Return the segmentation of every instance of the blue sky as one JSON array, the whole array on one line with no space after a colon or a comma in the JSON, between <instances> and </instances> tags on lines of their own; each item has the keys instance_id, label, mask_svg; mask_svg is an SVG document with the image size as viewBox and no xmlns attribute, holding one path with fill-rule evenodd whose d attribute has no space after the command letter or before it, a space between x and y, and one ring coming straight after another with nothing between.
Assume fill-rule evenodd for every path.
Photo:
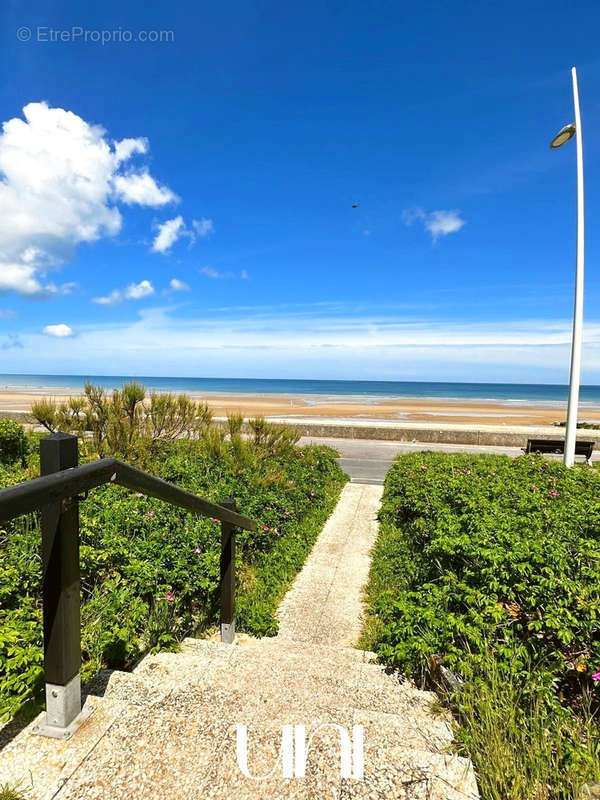
<instances>
[{"instance_id":1,"label":"blue sky","mask_svg":"<svg viewBox=\"0 0 600 800\"><path fill-rule=\"evenodd\" d=\"M567 382L568 373L575 225L574 141L555 153L547 145L558 128L573 119L570 66L579 68L586 170L587 255L584 381L600 383L599 247L600 63L597 45L600 11L596 3L521 2L517 3L175 2L93 4L4 0L1 13L0 160L0 372ZM140 31L164 31L162 42L139 42Z\"/></svg>"}]
</instances>

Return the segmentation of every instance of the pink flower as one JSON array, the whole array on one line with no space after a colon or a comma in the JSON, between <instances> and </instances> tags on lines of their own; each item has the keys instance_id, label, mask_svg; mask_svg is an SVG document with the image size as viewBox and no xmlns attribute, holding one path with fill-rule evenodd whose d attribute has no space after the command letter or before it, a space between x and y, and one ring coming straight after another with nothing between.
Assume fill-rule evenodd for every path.
<instances>
[{"instance_id":1,"label":"pink flower","mask_svg":"<svg viewBox=\"0 0 600 800\"><path fill-rule=\"evenodd\" d=\"M262 527L263 532L268 532L270 531L270 527L268 525L264 524Z\"/></svg>"},{"instance_id":2,"label":"pink flower","mask_svg":"<svg viewBox=\"0 0 600 800\"><path fill-rule=\"evenodd\" d=\"M281 534L278 528L274 528L273 531L274 535L278 536L282 535Z\"/></svg>"},{"instance_id":3,"label":"pink flower","mask_svg":"<svg viewBox=\"0 0 600 800\"><path fill-rule=\"evenodd\" d=\"M600 682L600 670L596 670L593 674L592 672L591 679L595 682Z\"/></svg>"},{"instance_id":4,"label":"pink flower","mask_svg":"<svg viewBox=\"0 0 600 800\"><path fill-rule=\"evenodd\" d=\"M265 509L267 511L272 511L272 507L270 506L266 506Z\"/></svg>"},{"instance_id":5,"label":"pink flower","mask_svg":"<svg viewBox=\"0 0 600 800\"><path fill-rule=\"evenodd\" d=\"M421 468L422 471L425 471L429 468L425 465L422 465Z\"/></svg>"},{"instance_id":6,"label":"pink flower","mask_svg":"<svg viewBox=\"0 0 600 800\"><path fill-rule=\"evenodd\" d=\"M198 555L202 553L202 550L198 547L196 547L194 551L195 554Z\"/></svg>"},{"instance_id":7,"label":"pink flower","mask_svg":"<svg viewBox=\"0 0 600 800\"><path fill-rule=\"evenodd\" d=\"M556 490L553 490L549 491L549 496L553 497L557 497L559 496L559 492Z\"/></svg>"},{"instance_id":8,"label":"pink flower","mask_svg":"<svg viewBox=\"0 0 600 800\"><path fill-rule=\"evenodd\" d=\"M530 490L534 492L538 490L538 486L535 484L531 484L530 489Z\"/></svg>"},{"instance_id":9,"label":"pink flower","mask_svg":"<svg viewBox=\"0 0 600 800\"><path fill-rule=\"evenodd\" d=\"M219 520L215 518L210 518L210 521L215 525L219 523Z\"/></svg>"},{"instance_id":10,"label":"pink flower","mask_svg":"<svg viewBox=\"0 0 600 800\"><path fill-rule=\"evenodd\" d=\"M152 508L145 513L144 518L145 519L147 520L155 516L155 512Z\"/></svg>"},{"instance_id":11,"label":"pink flower","mask_svg":"<svg viewBox=\"0 0 600 800\"><path fill-rule=\"evenodd\" d=\"M167 591L165 596L167 601L169 602L173 602L175 598L174 597L174 593L171 591Z\"/></svg>"},{"instance_id":12,"label":"pink flower","mask_svg":"<svg viewBox=\"0 0 600 800\"><path fill-rule=\"evenodd\" d=\"M284 516L287 517L291 516L291 511L287 510L284 511Z\"/></svg>"}]
</instances>

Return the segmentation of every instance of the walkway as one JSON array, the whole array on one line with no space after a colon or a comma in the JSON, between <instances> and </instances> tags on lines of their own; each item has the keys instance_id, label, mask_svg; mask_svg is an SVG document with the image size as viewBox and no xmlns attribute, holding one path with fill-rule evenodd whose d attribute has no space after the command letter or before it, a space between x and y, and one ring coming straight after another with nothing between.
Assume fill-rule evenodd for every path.
<instances>
[{"instance_id":1,"label":"walkway","mask_svg":"<svg viewBox=\"0 0 600 800\"><path fill-rule=\"evenodd\" d=\"M450 453L489 454L502 454L513 458L522 455L522 449L518 447L508 447L493 445L452 444L429 442L405 442L371 439L348 439L305 436L300 440L299 444L325 444L340 452L339 463L354 483L382 484L389 468L395 457L400 454L422 451L432 451ZM600 451L593 453L593 461L600 460ZM561 459L562 456L546 455L550 459ZM577 457L578 463L583 460Z\"/></svg>"},{"instance_id":2,"label":"walkway","mask_svg":"<svg viewBox=\"0 0 600 800\"><path fill-rule=\"evenodd\" d=\"M301 572L279 608L279 640L352 648L358 640L362 625L362 588L367 582L370 563L369 555L377 534L377 516L381 502L382 486L347 484L336 508L324 527Z\"/></svg>"},{"instance_id":3,"label":"walkway","mask_svg":"<svg viewBox=\"0 0 600 800\"><path fill-rule=\"evenodd\" d=\"M34 800L184 800L264 798L270 800L348 800L352 798L375 800L476 800L478 794L470 762L448 753L452 737L448 720L430 711L432 697L372 662L373 654L354 649L361 627L361 592L368 575L370 549L376 535L376 515L382 488L350 483L279 610L281 627L277 637L259 640L243 637L233 646L205 640L185 640L181 652L147 656L132 673L108 672L98 678L86 702L97 709L70 742L34 737L30 727L18 735L0 755L0 782L21 780L21 790ZM364 730L364 777L340 777L340 732L332 727L321 728L312 741L306 761L306 777L282 777L282 762L277 763L283 725L304 725L308 736L324 723L341 725L350 735L355 725ZM244 776L236 756L236 723L248 726L248 771L255 776L273 775L261 781Z\"/></svg>"}]
</instances>

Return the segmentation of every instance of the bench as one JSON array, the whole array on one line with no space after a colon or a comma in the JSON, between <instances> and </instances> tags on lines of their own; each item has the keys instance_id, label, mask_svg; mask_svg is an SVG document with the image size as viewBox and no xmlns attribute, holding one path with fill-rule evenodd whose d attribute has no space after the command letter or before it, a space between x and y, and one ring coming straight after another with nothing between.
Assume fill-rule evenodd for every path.
<instances>
[{"instance_id":1,"label":"bench","mask_svg":"<svg viewBox=\"0 0 600 800\"><path fill-rule=\"evenodd\" d=\"M564 454L565 439L528 439L526 447L521 449L526 453L543 453ZM575 455L579 455L584 456L588 464L591 464L592 453L594 448L594 441L581 440L577 440L575 444Z\"/></svg>"}]
</instances>

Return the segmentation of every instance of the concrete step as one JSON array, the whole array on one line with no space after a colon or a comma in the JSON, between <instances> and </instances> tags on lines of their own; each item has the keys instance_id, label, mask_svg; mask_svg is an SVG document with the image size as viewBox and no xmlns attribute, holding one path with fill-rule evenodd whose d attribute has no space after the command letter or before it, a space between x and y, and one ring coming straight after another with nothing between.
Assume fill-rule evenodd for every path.
<instances>
[{"instance_id":1,"label":"concrete step","mask_svg":"<svg viewBox=\"0 0 600 800\"><path fill-rule=\"evenodd\" d=\"M449 753L452 735L449 717L431 712L433 696L373 662L374 654L353 648L361 630L363 588L369 569L369 550L375 538L380 489L352 483L343 490L341 500L279 610L280 635L270 638L239 637L233 646L209 639L185 639L179 652L146 655L131 674L105 671L91 684L86 704L97 708L70 741L39 738L30 724L0 752L0 783L21 784L21 790L36 800L157 800L175 796L179 800L250 798L261 800L365 798L371 800L477 800L477 788L470 762ZM278 758L283 726L303 726L311 740L304 777L283 778ZM353 733L354 726L362 726L364 737L364 778L343 778L340 771L340 736ZM254 777L274 773L266 780L252 780L239 766L236 747L238 724L248 731L248 768Z\"/></svg>"},{"instance_id":2,"label":"concrete step","mask_svg":"<svg viewBox=\"0 0 600 800\"><path fill-rule=\"evenodd\" d=\"M478 791L469 761L452 755L411 746L412 742L399 736L389 741L370 742L370 728L365 729L364 779L342 779L340 773L340 748L338 731L324 727L313 738L307 759L305 778L283 779L277 761L281 740L281 725L270 717L250 719L250 706L237 715L226 713L218 704L199 702L193 691L168 695L160 705L141 709L134 717L118 720L86 760L85 769L78 769L60 793L57 800L108 800L117 797L121 800L161 800L166 796L175 796L180 800L247 798L324 798L341 797L422 800L475 800ZM327 714L315 712L302 719L309 734L325 722L336 722L350 731L352 719L343 709L329 709ZM248 725L248 769L253 777L273 775L265 780L253 780L242 773L236 758L236 721ZM283 717L288 724L300 722L293 714Z\"/></svg>"},{"instance_id":3,"label":"concrete step","mask_svg":"<svg viewBox=\"0 0 600 800\"><path fill-rule=\"evenodd\" d=\"M169 795L185 798L321 798L342 797L447 800L476 798L476 784L469 762L449 753L452 737L449 718L431 713L432 696L371 661L372 654L361 651L273 639L242 639L234 646L208 640L185 640L181 652L147 655L131 674L105 671L90 685L88 701L97 709L71 742L43 739L26 729L7 747L0 758L0 782L24 779L36 800L108 800L112 798L154 800ZM282 779L279 766L268 780L255 781L244 776L236 759L236 724L248 726L249 768L253 775L269 774L277 761L283 725L305 725L308 736L321 726L312 741L305 778ZM340 778L339 732L330 725L341 725L349 734L355 725L364 726L364 780Z\"/></svg>"},{"instance_id":4,"label":"concrete step","mask_svg":"<svg viewBox=\"0 0 600 800\"><path fill-rule=\"evenodd\" d=\"M376 666L351 658L352 677L328 670L330 654L322 652L314 659L312 651L281 643L277 646L262 642L247 648L207 643L186 645L186 653L163 653L146 657L131 676L111 674L104 696L112 709L120 699L126 704L99 741L90 750L83 769L77 769L57 796L57 800L157 799L176 794L179 800L246 798L405 798L409 800L463 800L478 797L470 762L447 753L452 736L446 720L429 712L431 697ZM240 770L236 756L236 724L248 726L248 768L253 776L267 775L276 765L283 725L305 725L309 735L320 726L335 723L350 732L354 724L364 726L364 780L340 778L339 732L330 727L322 728L314 737L309 751L305 778L281 778L281 764L265 781L248 778ZM130 692L134 690L145 702L130 702ZM303 651L305 669L295 669Z\"/></svg>"},{"instance_id":5,"label":"concrete step","mask_svg":"<svg viewBox=\"0 0 600 800\"><path fill-rule=\"evenodd\" d=\"M341 693L358 708L367 708L389 714L405 713L407 709L420 709L423 714L430 715L430 705L436 700L434 693L421 691L398 673L386 671L381 665L370 663L373 654L353 648L334 648L283 641L276 638L250 640L233 647L205 640L184 640L181 653L162 653L146 657L135 670L135 676L145 680L151 671L150 680L157 686L177 688L186 682L191 686L205 685L210 681L230 681L233 675L238 680L260 687L286 685L289 691L309 691L309 683L315 691L327 692L330 699Z\"/></svg>"},{"instance_id":6,"label":"concrete step","mask_svg":"<svg viewBox=\"0 0 600 800\"><path fill-rule=\"evenodd\" d=\"M366 651L353 647L341 647L334 643L321 642L308 644L304 641L290 640L278 636L272 637L257 638L241 635L236 640L236 645L247 651L253 648L262 653L267 653L269 648L291 653L295 652L305 654L308 650L317 659L327 659L336 663L367 663L376 659L376 655L370 651ZM201 640L184 640L184 644L193 641L203 641Z\"/></svg>"},{"instance_id":7,"label":"concrete step","mask_svg":"<svg viewBox=\"0 0 600 800\"><path fill-rule=\"evenodd\" d=\"M307 648L301 644L262 639L245 645L232 647L202 640L184 642L184 652L179 654L163 653L145 658L133 673L157 699L163 697L169 692L196 691L196 702L205 705L216 702L229 686L244 687L253 698L248 714L276 724L299 724L305 721L308 707L314 718L332 721L337 713L352 711L352 724L360 724L371 731L370 739L378 739L380 731L407 746L438 752L450 745L452 735L448 717L430 712L435 695L420 690L400 676L366 660L371 655L359 650L326 648Z\"/></svg>"}]
</instances>

